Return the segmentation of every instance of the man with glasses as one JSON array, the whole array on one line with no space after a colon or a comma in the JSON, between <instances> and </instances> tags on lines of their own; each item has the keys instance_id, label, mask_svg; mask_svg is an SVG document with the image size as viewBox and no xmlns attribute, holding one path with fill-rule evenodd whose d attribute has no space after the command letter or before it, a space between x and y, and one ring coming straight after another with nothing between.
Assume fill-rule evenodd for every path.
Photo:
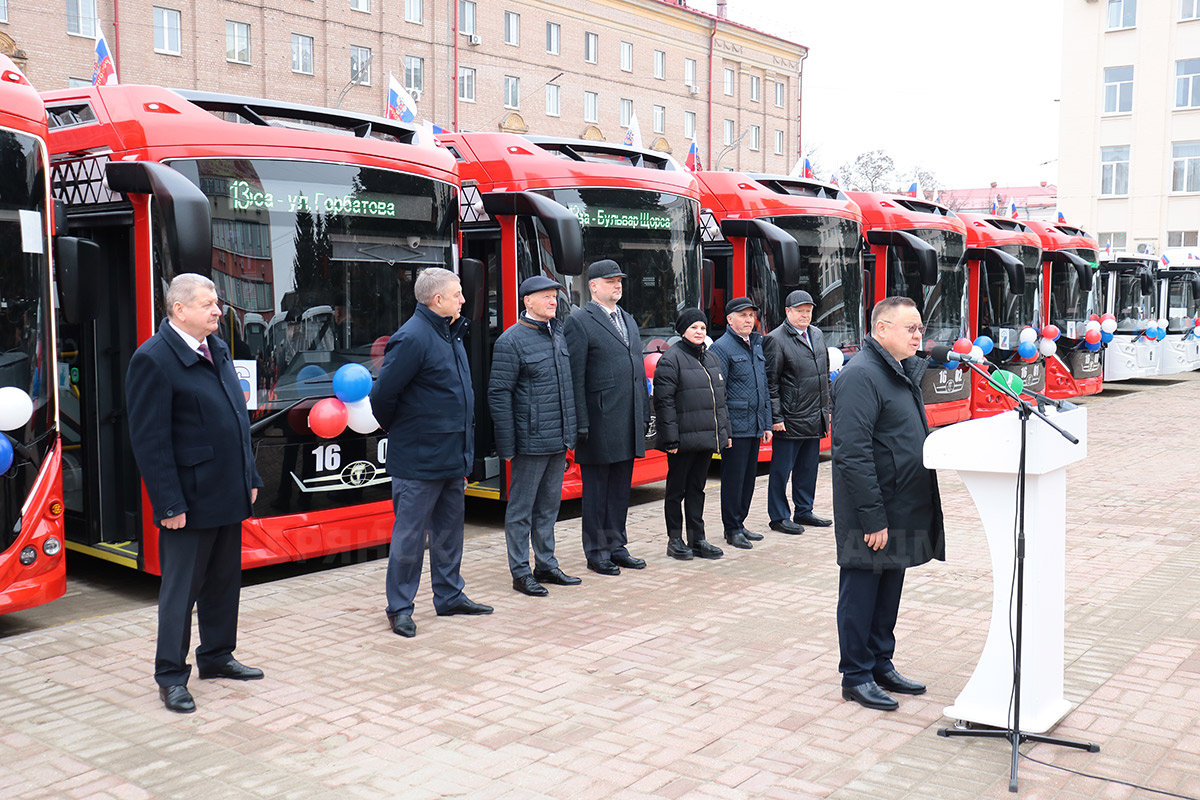
<instances>
[{"instance_id":1,"label":"man with glasses","mask_svg":"<svg viewBox=\"0 0 1200 800\"><path fill-rule=\"evenodd\" d=\"M840 576L837 618L843 698L873 709L894 711L899 703L888 693L923 694L927 687L902 675L894 668L895 627L906 568L945 558L943 521L935 472L923 466L923 446L928 429L920 385L929 359L916 356L925 329L915 303L908 297L889 297L877 303L872 313L870 334L833 383L832 452L835 535Z\"/></svg>"}]
</instances>

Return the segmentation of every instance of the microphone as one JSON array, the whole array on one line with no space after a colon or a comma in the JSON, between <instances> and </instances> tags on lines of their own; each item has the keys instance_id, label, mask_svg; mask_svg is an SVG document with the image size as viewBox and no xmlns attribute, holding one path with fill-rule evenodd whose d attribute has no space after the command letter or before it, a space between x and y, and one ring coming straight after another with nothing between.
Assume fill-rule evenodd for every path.
<instances>
[{"instance_id":1,"label":"microphone","mask_svg":"<svg viewBox=\"0 0 1200 800\"><path fill-rule=\"evenodd\" d=\"M944 345L937 345L930 349L930 356L932 360L941 363L947 363L953 361L970 363L975 364L988 364L987 360L983 358L978 358L969 353L959 353Z\"/></svg>"}]
</instances>

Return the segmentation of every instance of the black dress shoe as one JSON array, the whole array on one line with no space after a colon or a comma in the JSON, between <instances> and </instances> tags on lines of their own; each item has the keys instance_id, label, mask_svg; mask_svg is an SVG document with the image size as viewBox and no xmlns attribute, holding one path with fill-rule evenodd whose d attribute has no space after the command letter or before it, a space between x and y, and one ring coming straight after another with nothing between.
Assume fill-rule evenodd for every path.
<instances>
[{"instance_id":1,"label":"black dress shoe","mask_svg":"<svg viewBox=\"0 0 1200 800\"><path fill-rule=\"evenodd\" d=\"M792 535L798 535L804 533L804 527L797 523L789 519L770 521L769 527L773 530L782 533Z\"/></svg>"},{"instance_id":2,"label":"black dress shoe","mask_svg":"<svg viewBox=\"0 0 1200 800\"><path fill-rule=\"evenodd\" d=\"M518 577L514 577L512 583L514 590L529 596L538 597L548 596L549 592L531 575L523 575Z\"/></svg>"},{"instance_id":3,"label":"black dress shoe","mask_svg":"<svg viewBox=\"0 0 1200 800\"><path fill-rule=\"evenodd\" d=\"M455 604L436 612L438 616L465 615L484 615L493 613L493 607L475 602L464 596Z\"/></svg>"},{"instance_id":4,"label":"black dress shoe","mask_svg":"<svg viewBox=\"0 0 1200 800\"><path fill-rule=\"evenodd\" d=\"M878 686L886 691L904 694L917 695L925 693L927 688L924 684L905 678L894 669L880 675L875 675L875 681Z\"/></svg>"},{"instance_id":5,"label":"black dress shoe","mask_svg":"<svg viewBox=\"0 0 1200 800\"><path fill-rule=\"evenodd\" d=\"M543 584L553 584L567 586L572 586L581 584L581 578L566 575L561 569L557 567L549 570L534 570L533 575L534 579Z\"/></svg>"},{"instance_id":6,"label":"black dress shoe","mask_svg":"<svg viewBox=\"0 0 1200 800\"><path fill-rule=\"evenodd\" d=\"M852 700L867 708L878 710L893 711L898 708L898 701L886 694L875 682L871 681L856 686L842 687L842 695L845 700Z\"/></svg>"},{"instance_id":7,"label":"black dress shoe","mask_svg":"<svg viewBox=\"0 0 1200 800\"><path fill-rule=\"evenodd\" d=\"M396 634L408 638L414 638L417 630L410 614L399 614L388 618L392 631Z\"/></svg>"},{"instance_id":8,"label":"black dress shoe","mask_svg":"<svg viewBox=\"0 0 1200 800\"><path fill-rule=\"evenodd\" d=\"M610 560L604 560L602 561L587 561L587 568L592 571L602 575L616 576L620 574L620 568Z\"/></svg>"},{"instance_id":9,"label":"black dress shoe","mask_svg":"<svg viewBox=\"0 0 1200 800\"><path fill-rule=\"evenodd\" d=\"M750 531L742 527L741 533L747 540L754 541L760 541L764 539L763 535L755 532Z\"/></svg>"},{"instance_id":10,"label":"black dress shoe","mask_svg":"<svg viewBox=\"0 0 1200 800\"><path fill-rule=\"evenodd\" d=\"M669 538L666 554L669 557L679 560L692 560L694 556L693 550L689 545L685 544L681 538Z\"/></svg>"},{"instance_id":11,"label":"black dress shoe","mask_svg":"<svg viewBox=\"0 0 1200 800\"><path fill-rule=\"evenodd\" d=\"M725 533L725 540L732 546L739 549L752 549L753 546L749 540L744 536L740 530L730 531Z\"/></svg>"},{"instance_id":12,"label":"black dress shoe","mask_svg":"<svg viewBox=\"0 0 1200 800\"><path fill-rule=\"evenodd\" d=\"M196 709L193 698L185 685L174 685L170 686L160 686L159 691L160 698L167 709L177 713L193 713Z\"/></svg>"},{"instance_id":13,"label":"black dress shoe","mask_svg":"<svg viewBox=\"0 0 1200 800\"><path fill-rule=\"evenodd\" d=\"M623 567L636 570L645 568L646 564L645 560L634 557L626 553L614 553L610 559L612 563L619 567Z\"/></svg>"},{"instance_id":14,"label":"black dress shoe","mask_svg":"<svg viewBox=\"0 0 1200 800\"><path fill-rule=\"evenodd\" d=\"M723 551L719 548L706 541L706 539L699 539L692 547L693 553L695 557L707 559L720 559L723 555Z\"/></svg>"},{"instance_id":15,"label":"black dress shoe","mask_svg":"<svg viewBox=\"0 0 1200 800\"><path fill-rule=\"evenodd\" d=\"M806 514L798 514L794 516L794 522L801 525L807 525L815 527L830 527L833 520L820 517L810 512Z\"/></svg>"},{"instance_id":16,"label":"black dress shoe","mask_svg":"<svg viewBox=\"0 0 1200 800\"><path fill-rule=\"evenodd\" d=\"M200 679L209 679L220 678L238 680L258 680L264 677L263 671L259 669L245 666L231 657L226 663L199 669L199 675Z\"/></svg>"}]
</instances>

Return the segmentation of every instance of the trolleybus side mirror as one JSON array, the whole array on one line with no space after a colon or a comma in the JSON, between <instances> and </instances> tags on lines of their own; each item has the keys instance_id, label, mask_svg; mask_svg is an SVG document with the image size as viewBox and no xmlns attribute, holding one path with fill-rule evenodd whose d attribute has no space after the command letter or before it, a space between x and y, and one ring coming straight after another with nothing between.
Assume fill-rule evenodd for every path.
<instances>
[{"instance_id":1,"label":"trolleybus side mirror","mask_svg":"<svg viewBox=\"0 0 1200 800\"><path fill-rule=\"evenodd\" d=\"M90 240L63 236L55 238L55 266L60 306L64 319L71 324L77 324L92 317L93 313L90 300L95 294L92 287L92 282L101 262L100 246Z\"/></svg>"},{"instance_id":2,"label":"trolleybus side mirror","mask_svg":"<svg viewBox=\"0 0 1200 800\"><path fill-rule=\"evenodd\" d=\"M1093 282L1093 272L1089 262L1076 254L1069 251L1053 251L1048 254L1053 261L1064 262L1073 266L1078 277L1081 290L1087 292L1091 290Z\"/></svg>"},{"instance_id":3,"label":"trolleybus side mirror","mask_svg":"<svg viewBox=\"0 0 1200 800\"><path fill-rule=\"evenodd\" d=\"M513 192L490 192L483 195L484 210L490 215L530 215L536 217L546 230L549 237L556 270L562 275L581 275L583 271L582 229L578 217L562 205L545 196L526 191Z\"/></svg>"},{"instance_id":4,"label":"trolleybus side mirror","mask_svg":"<svg viewBox=\"0 0 1200 800\"><path fill-rule=\"evenodd\" d=\"M726 238L735 237L751 238L761 240L770 248L774 259L778 282L785 286L796 286L801 282L799 245L792 235L780 227L761 219L742 219L725 219L721 221L721 232Z\"/></svg>"},{"instance_id":5,"label":"trolleybus side mirror","mask_svg":"<svg viewBox=\"0 0 1200 800\"><path fill-rule=\"evenodd\" d=\"M930 244L910 233L898 230L888 231L872 230L867 232L868 244L877 245L897 246L906 250L906 256L911 257L915 263L917 272L923 285L930 286L936 285L938 278L937 252Z\"/></svg>"},{"instance_id":6,"label":"trolleybus side mirror","mask_svg":"<svg viewBox=\"0 0 1200 800\"><path fill-rule=\"evenodd\" d=\"M709 259L702 259L701 264L700 278L701 284L701 308L708 310L711 309L715 284L715 265L713 260Z\"/></svg>"},{"instance_id":7,"label":"trolleybus side mirror","mask_svg":"<svg viewBox=\"0 0 1200 800\"><path fill-rule=\"evenodd\" d=\"M153 195L162 215L169 253L176 272L192 272L208 276L212 270L211 222L208 199L195 184L171 167L157 162L143 161L109 161L106 167L106 178L110 188L117 192Z\"/></svg>"},{"instance_id":8,"label":"trolleybus side mirror","mask_svg":"<svg viewBox=\"0 0 1200 800\"><path fill-rule=\"evenodd\" d=\"M54 208L54 212L53 223L54 221L53 236L63 235L67 234L68 224L66 205L62 199L55 198L53 202Z\"/></svg>"},{"instance_id":9,"label":"trolleybus side mirror","mask_svg":"<svg viewBox=\"0 0 1200 800\"><path fill-rule=\"evenodd\" d=\"M994 247L987 247L984 256L985 263L989 266L999 267L1007 275L1011 294L1020 295L1024 293L1025 283L1025 271L1022 262L1014 256L1007 252Z\"/></svg>"},{"instance_id":10,"label":"trolleybus side mirror","mask_svg":"<svg viewBox=\"0 0 1200 800\"><path fill-rule=\"evenodd\" d=\"M1193 273L1191 279L1192 292L1194 301L1200 298L1200 274Z\"/></svg>"},{"instance_id":11,"label":"trolleybus side mirror","mask_svg":"<svg viewBox=\"0 0 1200 800\"><path fill-rule=\"evenodd\" d=\"M1154 294L1155 282L1150 270L1141 267L1137 273L1140 285L1140 293L1145 296Z\"/></svg>"},{"instance_id":12,"label":"trolleybus side mirror","mask_svg":"<svg viewBox=\"0 0 1200 800\"><path fill-rule=\"evenodd\" d=\"M486 298L484 283L485 277L485 270L483 262L478 259L470 258L462 258L459 263L459 275L466 301L462 313L468 319L476 322L482 320Z\"/></svg>"}]
</instances>

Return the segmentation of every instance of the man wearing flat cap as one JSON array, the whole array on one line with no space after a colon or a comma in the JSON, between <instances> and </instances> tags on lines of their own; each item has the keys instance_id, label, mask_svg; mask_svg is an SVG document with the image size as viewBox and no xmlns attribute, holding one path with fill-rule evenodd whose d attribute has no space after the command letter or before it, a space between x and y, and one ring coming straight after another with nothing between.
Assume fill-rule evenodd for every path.
<instances>
[{"instance_id":1,"label":"man wearing flat cap","mask_svg":"<svg viewBox=\"0 0 1200 800\"><path fill-rule=\"evenodd\" d=\"M508 561L515 591L536 597L548 595L544 584L577 585L581 580L563 573L555 556L554 527L560 507L566 451L575 446L577 426L570 361L561 323L556 319L557 297L563 286L539 274L522 281L518 294L523 310L516 323L504 331L495 342L487 396L494 424L497 456L509 461L509 488L505 524ZM534 559L532 571L529 562L531 540Z\"/></svg>"},{"instance_id":2,"label":"man wearing flat cap","mask_svg":"<svg viewBox=\"0 0 1200 800\"><path fill-rule=\"evenodd\" d=\"M773 426L772 455L768 487L768 508L771 529L787 534L803 534L804 526L827 527L833 523L813 513L820 440L829 431L830 409L830 386L828 352L822 332L811 323L814 306L813 297L807 291L795 290L786 297L786 322L765 336L766 369L771 402ZM794 508L789 509L787 491L789 477Z\"/></svg>"},{"instance_id":3,"label":"man wearing flat cap","mask_svg":"<svg viewBox=\"0 0 1200 800\"><path fill-rule=\"evenodd\" d=\"M582 541L588 568L602 575L619 575L621 567L643 569L646 561L632 556L627 549L626 523L634 459L645 455L645 435L650 423L650 406L640 337L635 319L616 304L622 298L624 273L616 262L605 258L590 265L587 274L591 300L571 314L564 326L573 379L577 425L575 460L580 466L582 481Z\"/></svg>"},{"instance_id":4,"label":"man wearing flat cap","mask_svg":"<svg viewBox=\"0 0 1200 800\"><path fill-rule=\"evenodd\" d=\"M758 308L748 296L730 299L725 306L726 332L711 346L711 352L718 358L725 375L725 390L732 440L732 445L721 454L721 512L726 542L735 547L748 550L752 541L762 540L761 534L747 530L744 525L752 500L756 477L760 442L770 442L772 437L771 402L768 385L762 334L756 332Z\"/></svg>"}]
</instances>

